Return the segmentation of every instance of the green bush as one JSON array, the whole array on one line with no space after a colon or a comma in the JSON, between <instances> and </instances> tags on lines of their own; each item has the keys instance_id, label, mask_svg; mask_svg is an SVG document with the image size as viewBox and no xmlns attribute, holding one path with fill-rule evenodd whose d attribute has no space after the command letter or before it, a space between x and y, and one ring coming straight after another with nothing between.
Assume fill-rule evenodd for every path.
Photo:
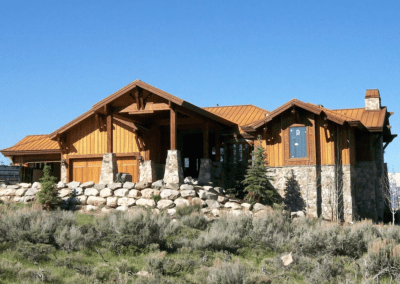
<instances>
[{"instance_id":1,"label":"green bush","mask_svg":"<svg viewBox=\"0 0 400 284\"><path fill-rule=\"evenodd\" d=\"M208 222L204 215L192 214L194 215L187 215L182 217L181 221L184 225L189 227L192 228L200 230L205 230L207 227Z\"/></svg>"},{"instance_id":2,"label":"green bush","mask_svg":"<svg viewBox=\"0 0 400 284\"><path fill-rule=\"evenodd\" d=\"M49 254L53 253L54 249L51 245L39 244L32 244L28 242L19 242L17 245L17 251L20 255L22 259L25 259L31 262L42 262L50 260Z\"/></svg>"},{"instance_id":3,"label":"green bush","mask_svg":"<svg viewBox=\"0 0 400 284\"><path fill-rule=\"evenodd\" d=\"M51 172L50 166L46 164L44 167L43 172L43 176L40 180L41 186L41 190L37 192L38 202L43 205L43 209L48 210L53 210L56 208L61 204L62 200L58 195L58 191L56 187L55 180L56 182L56 177L50 176L50 172Z\"/></svg>"},{"instance_id":4,"label":"green bush","mask_svg":"<svg viewBox=\"0 0 400 284\"><path fill-rule=\"evenodd\" d=\"M197 204L189 206L182 206L176 207L176 211L175 215L178 217L182 217L188 215L190 215L195 212L199 213L201 210L201 205Z\"/></svg>"},{"instance_id":5,"label":"green bush","mask_svg":"<svg viewBox=\"0 0 400 284\"><path fill-rule=\"evenodd\" d=\"M207 283L216 284L232 284L230 283L239 284L246 283L247 273L246 267L240 263L233 263L235 264L228 263L224 263L222 266L211 269L207 278Z\"/></svg>"}]
</instances>

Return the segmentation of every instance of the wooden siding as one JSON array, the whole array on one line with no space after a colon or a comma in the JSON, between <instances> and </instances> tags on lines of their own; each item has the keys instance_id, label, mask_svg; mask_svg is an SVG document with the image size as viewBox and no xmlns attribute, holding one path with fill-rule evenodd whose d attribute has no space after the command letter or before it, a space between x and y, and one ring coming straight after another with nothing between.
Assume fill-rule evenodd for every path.
<instances>
[{"instance_id":1,"label":"wooden siding","mask_svg":"<svg viewBox=\"0 0 400 284\"><path fill-rule=\"evenodd\" d=\"M277 117L271 124L265 134L263 141L263 147L266 149L269 166L273 167L284 166L283 147L282 138L281 121L281 117Z\"/></svg>"},{"instance_id":2,"label":"wooden siding","mask_svg":"<svg viewBox=\"0 0 400 284\"><path fill-rule=\"evenodd\" d=\"M100 130L93 116L92 116L69 131L67 135L67 139L68 155L87 155L102 154L107 152L107 132ZM130 153L139 152L136 140L136 136L131 129L117 121L114 121L113 126L113 153Z\"/></svg>"},{"instance_id":3,"label":"wooden siding","mask_svg":"<svg viewBox=\"0 0 400 284\"><path fill-rule=\"evenodd\" d=\"M136 183L137 182L138 182L139 169L137 160L136 158L128 157L124 157L122 158L117 158L118 172L123 173L127 173L131 175L132 175L132 181Z\"/></svg>"},{"instance_id":4,"label":"wooden siding","mask_svg":"<svg viewBox=\"0 0 400 284\"><path fill-rule=\"evenodd\" d=\"M71 182L72 180L77 181L83 183L88 181L92 181L96 183L100 182L99 181L100 175L101 170L102 160L101 158L93 159L94 158L90 159L82 159L72 160L70 167L72 172Z\"/></svg>"},{"instance_id":5,"label":"wooden siding","mask_svg":"<svg viewBox=\"0 0 400 284\"><path fill-rule=\"evenodd\" d=\"M334 140L335 125L337 124L327 121L327 127L324 127L324 121L321 116L317 116L316 139L317 163L317 164L324 165L335 165L335 146Z\"/></svg>"},{"instance_id":6,"label":"wooden siding","mask_svg":"<svg viewBox=\"0 0 400 284\"><path fill-rule=\"evenodd\" d=\"M355 146L354 131L351 127L347 126L339 126L337 127L338 135L338 148L340 149L338 153L339 154L338 158L338 162L342 164L343 165L355 165Z\"/></svg>"}]
</instances>

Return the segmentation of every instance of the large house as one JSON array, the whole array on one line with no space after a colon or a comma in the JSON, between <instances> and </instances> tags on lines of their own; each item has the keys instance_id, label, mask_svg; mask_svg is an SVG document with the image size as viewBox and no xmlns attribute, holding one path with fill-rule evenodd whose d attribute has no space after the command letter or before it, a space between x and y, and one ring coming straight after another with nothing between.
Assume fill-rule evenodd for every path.
<instances>
[{"instance_id":1,"label":"large house","mask_svg":"<svg viewBox=\"0 0 400 284\"><path fill-rule=\"evenodd\" d=\"M131 174L133 181L152 182L161 178L167 183L182 183L185 175L198 178L200 183L222 184L226 186L247 167L253 147L261 144L264 148L274 177L272 183L283 196L287 176L294 173L306 205L305 209L309 215L320 216L330 219L335 217L349 221L367 217L376 221L383 220L384 204L379 188L381 178L387 173L384 157L384 150L397 135L391 134L389 118L393 113L382 107L379 90L366 90L365 106L360 108L333 110L294 99L284 104L271 112L252 105L247 105L201 108L141 81L137 80L92 106L90 110L48 135L27 136L15 145L0 152L14 163L24 165L24 179L31 181L39 177L43 163L51 164L54 175L62 181L92 181L104 183L114 180L116 172Z\"/></svg>"}]
</instances>

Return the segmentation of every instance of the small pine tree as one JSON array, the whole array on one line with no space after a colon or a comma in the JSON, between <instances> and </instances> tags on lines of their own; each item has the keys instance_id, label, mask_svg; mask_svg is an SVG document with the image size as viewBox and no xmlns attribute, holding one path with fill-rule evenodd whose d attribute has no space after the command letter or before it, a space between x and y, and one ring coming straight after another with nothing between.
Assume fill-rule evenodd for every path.
<instances>
[{"instance_id":1,"label":"small pine tree","mask_svg":"<svg viewBox=\"0 0 400 284\"><path fill-rule=\"evenodd\" d=\"M37 192L38 202L42 204L44 210L52 210L54 209L61 204L62 199L58 196L58 191L56 187L55 186L56 177L51 176L50 173L51 170L49 165L46 164L44 167L43 172L44 173L42 178L40 178L41 188L41 190Z\"/></svg>"},{"instance_id":2,"label":"small pine tree","mask_svg":"<svg viewBox=\"0 0 400 284\"><path fill-rule=\"evenodd\" d=\"M259 136L258 140L259 144L251 154L254 159L248 162L254 162L248 166L247 173L244 180L241 182L245 185L247 185L244 189L247 193L245 200L253 203L258 202L271 204L277 201L278 194L276 190L270 182L274 179L269 176L270 171L266 161L266 155L262 146L261 142L261 138Z\"/></svg>"},{"instance_id":3,"label":"small pine tree","mask_svg":"<svg viewBox=\"0 0 400 284\"><path fill-rule=\"evenodd\" d=\"M301 195L300 186L296 179L296 177L293 170L292 169L291 174L291 175L286 178L284 202L287 208L291 210L293 212L297 211L301 211L305 209L305 204L304 200Z\"/></svg>"}]
</instances>

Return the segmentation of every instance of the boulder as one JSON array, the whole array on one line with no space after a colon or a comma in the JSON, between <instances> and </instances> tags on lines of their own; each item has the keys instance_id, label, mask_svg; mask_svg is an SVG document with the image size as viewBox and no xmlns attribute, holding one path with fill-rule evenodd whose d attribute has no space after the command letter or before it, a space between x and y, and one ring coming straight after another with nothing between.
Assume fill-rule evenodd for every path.
<instances>
[{"instance_id":1,"label":"boulder","mask_svg":"<svg viewBox=\"0 0 400 284\"><path fill-rule=\"evenodd\" d=\"M136 201L136 200L132 198L122 197L124 198L119 198L117 203L118 205L119 206L130 207L135 205Z\"/></svg>"},{"instance_id":2,"label":"boulder","mask_svg":"<svg viewBox=\"0 0 400 284\"><path fill-rule=\"evenodd\" d=\"M32 184L32 188L34 188L41 189L41 184L39 182L35 182Z\"/></svg>"},{"instance_id":3,"label":"boulder","mask_svg":"<svg viewBox=\"0 0 400 284\"><path fill-rule=\"evenodd\" d=\"M109 207L116 208L118 205L118 198L116 197L107 197L106 204Z\"/></svg>"},{"instance_id":4,"label":"boulder","mask_svg":"<svg viewBox=\"0 0 400 284\"><path fill-rule=\"evenodd\" d=\"M97 206L89 205L86 206L86 211L95 211L99 208Z\"/></svg>"},{"instance_id":5,"label":"boulder","mask_svg":"<svg viewBox=\"0 0 400 284\"><path fill-rule=\"evenodd\" d=\"M156 189L160 189L164 187L164 183L163 180L159 180L157 181L152 183L151 188Z\"/></svg>"},{"instance_id":6,"label":"boulder","mask_svg":"<svg viewBox=\"0 0 400 284\"><path fill-rule=\"evenodd\" d=\"M210 192L206 192L205 195L206 195L206 199L214 200L218 200L218 195L215 193Z\"/></svg>"},{"instance_id":7,"label":"boulder","mask_svg":"<svg viewBox=\"0 0 400 284\"><path fill-rule=\"evenodd\" d=\"M101 190L100 193L100 197L106 198L112 196L113 196L113 192L112 190L108 188L105 188Z\"/></svg>"},{"instance_id":8,"label":"boulder","mask_svg":"<svg viewBox=\"0 0 400 284\"><path fill-rule=\"evenodd\" d=\"M154 207L156 206L156 204L154 200L150 199L141 198L137 200L136 203L137 206Z\"/></svg>"},{"instance_id":9,"label":"boulder","mask_svg":"<svg viewBox=\"0 0 400 284\"><path fill-rule=\"evenodd\" d=\"M190 197L196 197L196 191L192 189L185 189L187 190L183 190L180 192L181 196L185 198Z\"/></svg>"},{"instance_id":10,"label":"boulder","mask_svg":"<svg viewBox=\"0 0 400 284\"><path fill-rule=\"evenodd\" d=\"M257 203L255 204L254 204L253 208L253 212L256 212L262 210L267 210L268 208L268 207L262 204L258 203Z\"/></svg>"},{"instance_id":11,"label":"boulder","mask_svg":"<svg viewBox=\"0 0 400 284\"><path fill-rule=\"evenodd\" d=\"M282 263L284 266L288 266L293 263L292 251L291 253L290 251L290 253L281 257Z\"/></svg>"},{"instance_id":12,"label":"boulder","mask_svg":"<svg viewBox=\"0 0 400 284\"><path fill-rule=\"evenodd\" d=\"M12 188L8 188L4 190L3 189L1 194L0 192L0 195L7 196L15 196L16 190L17 189Z\"/></svg>"},{"instance_id":13,"label":"boulder","mask_svg":"<svg viewBox=\"0 0 400 284\"><path fill-rule=\"evenodd\" d=\"M203 199L203 200L207 199L207 196L206 191L202 190L199 190L198 192L199 198Z\"/></svg>"},{"instance_id":14,"label":"boulder","mask_svg":"<svg viewBox=\"0 0 400 284\"><path fill-rule=\"evenodd\" d=\"M124 206L120 206L116 208L116 210L121 211L127 211L128 209L128 207Z\"/></svg>"},{"instance_id":15,"label":"boulder","mask_svg":"<svg viewBox=\"0 0 400 284\"><path fill-rule=\"evenodd\" d=\"M20 188L20 185L9 185L8 184L7 189L14 189L15 190Z\"/></svg>"},{"instance_id":16,"label":"boulder","mask_svg":"<svg viewBox=\"0 0 400 284\"><path fill-rule=\"evenodd\" d=\"M141 194L143 198L151 199L152 197L152 196L156 195L160 195L160 191L156 189L147 188L143 190L142 189Z\"/></svg>"},{"instance_id":17,"label":"boulder","mask_svg":"<svg viewBox=\"0 0 400 284\"><path fill-rule=\"evenodd\" d=\"M153 276L152 274L146 271L140 271L136 273L137 276L142 277L147 277L149 278Z\"/></svg>"},{"instance_id":18,"label":"boulder","mask_svg":"<svg viewBox=\"0 0 400 284\"><path fill-rule=\"evenodd\" d=\"M110 208L104 207L100 210L105 213L110 213L115 211L115 209L114 208Z\"/></svg>"},{"instance_id":19,"label":"boulder","mask_svg":"<svg viewBox=\"0 0 400 284\"><path fill-rule=\"evenodd\" d=\"M136 182L135 189L140 190L142 190L146 188L150 188L151 186L151 184L146 182L138 182L137 184Z\"/></svg>"},{"instance_id":20,"label":"boulder","mask_svg":"<svg viewBox=\"0 0 400 284\"><path fill-rule=\"evenodd\" d=\"M166 199L173 200L177 199L181 194L179 191L170 189L163 189L160 195L162 199Z\"/></svg>"},{"instance_id":21,"label":"boulder","mask_svg":"<svg viewBox=\"0 0 400 284\"><path fill-rule=\"evenodd\" d=\"M134 189L133 189L129 191L128 196L128 197L133 198L140 198L141 196L141 191Z\"/></svg>"},{"instance_id":22,"label":"boulder","mask_svg":"<svg viewBox=\"0 0 400 284\"><path fill-rule=\"evenodd\" d=\"M28 189L25 193L25 196L35 196L38 190L37 188L32 188Z\"/></svg>"},{"instance_id":23,"label":"boulder","mask_svg":"<svg viewBox=\"0 0 400 284\"><path fill-rule=\"evenodd\" d=\"M212 209L216 208L220 208L221 206L219 202L215 200L214 200L209 199L205 201L208 206L208 208L212 208Z\"/></svg>"},{"instance_id":24,"label":"boulder","mask_svg":"<svg viewBox=\"0 0 400 284\"><path fill-rule=\"evenodd\" d=\"M118 189L114 191L114 196L123 197L127 196L129 192L129 189L123 188L119 189Z\"/></svg>"},{"instance_id":25,"label":"boulder","mask_svg":"<svg viewBox=\"0 0 400 284\"><path fill-rule=\"evenodd\" d=\"M211 214L215 217L219 217L220 215L220 210L215 208L216 209L212 209L211 212Z\"/></svg>"},{"instance_id":26,"label":"boulder","mask_svg":"<svg viewBox=\"0 0 400 284\"><path fill-rule=\"evenodd\" d=\"M227 202L224 206L225 208L229 208L233 210L241 209L242 207L241 205L235 202Z\"/></svg>"},{"instance_id":27,"label":"boulder","mask_svg":"<svg viewBox=\"0 0 400 284\"><path fill-rule=\"evenodd\" d=\"M176 209L174 208L170 208L172 209L167 209L167 213L171 216L174 216L176 213Z\"/></svg>"},{"instance_id":28,"label":"boulder","mask_svg":"<svg viewBox=\"0 0 400 284\"><path fill-rule=\"evenodd\" d=\"M300 218L305 217L305 213L302 211L299 211L295 212L291 212L291 217L294 218Z\"/></svg>"},{"instance_id":29,"label":"boulder","mask_svg":"<svg viewBox=\"0 0 400 284\"><path fill-rule=\"evenodd\" d=\"M180 186L179 183L167 183L166 185L165 183L165 188L176 190L179 190Z\"/></svg>"},{"instance_id":30,"label":"boulder","mask_svg":"<svg viewBox=\"0 0 400 284\"><path fill-rule=\"evenodd\" d=\"M74 189L80 186L81 183L79 182L73 181L69 183L68 182L67 186L72 189Z\"/></svg>"},{"instance_id":31,"label":"boulder","mask_svg":"<svg viewBox=\"0 0 400 284\"><path fill-rule=\"evenodd\" d=\"M80 187L78 187L73 190L74 194L78 196L79 195L83 195L84 193L84 189Z\"/></svg>"},{"instance_id":32,"label":"boulder","mask_svg":"<svg viewBox=\"0 0 400 284\"><path fill-rule=\"evenodd\" d=\"M17 196L16 195L13 199L12 198L13 202L15 202L15 203L23 201L23 197Z\"/></svg>"},{"instance_id":33,"label":"boulder","mask_svg":"<svg viewBox=\"0 0 400 284\"><path fill-rule=\"evenodd\" d=\"M214 186L209 186L205 185L204 187L203 185L203 190L207 191L216 192L213 187Z\"/></svg>"},{"instance_id":34,"label":"boulder","mask_svg":"<svg viewBox=\"0 0 400 284\"><path fill-rule=\"evenodd\" d=\"M101 190L107 187L105 184L95 184L93 187L98 190L100 191Z\"/></svg>"},{"instance_id":35,"label":"boulder","mask_svg":"<svg viewBox=\"0 0 400 284\"><path fill-rule=\"evenodd\" d=\"M211 212L211 209L209 208L202 208L200 212L203 214L207 214Z\"/></svg>"},{"instance_id":36,"label":"boulder","mask_svg":"<svg viewBox=\"0 0 400 284\"><path fill-rule=\"evenodd\" d=\"M202 205L200 206L204 207L208 205L200 198L197 197L193 198L190 200L190 204L193 205Z\"/></svg>"},{"instance_id":37,"label":"boulder","mask_svg":"<svg viewBox=\"0 0 400 284\"><path fill-rule=\"evenodd\" d=\"M188 200L183 198L179 198L174 201L174 202L177 207L185 206L189 206L190 204Z\"/></svg>"},{"instance_id":38,"label":"boulder","mask_svg":"<svg viewBox=\"0 0 400 284\"><path fill-rule=\"evenodd\" d=\"M80 187L84 189L91 187L92 187L96 184L92 181L88 181L86 182L81 184Z\"/></svg>"},{"instance_id":39,"label":"boulder","mask_svg":"<svg viewBox=\"0 0 400 284\"><path fill-rule=\"evenodd\" d=\"M87 204L87 199L88 197L84 195L79 195L81 196L76 196L76 200L80 203L78 204L85 205Z\"/></svg>"},{"instance_id":40,"label":"boulder","mask_svg":"<svg viewBox=\"0 0 400 284\"><path fill-rule=\"evenodd\" d=\"M62 189L68 187L66 183L60 181L60 182L57 183L57 189Z\"/></svg>"},{"instance_id":41,"label":"boulder","mask_svg":"<svg viewBox=\"0 0 400 284\"><path fill-rule=\"evenodd\" d=\"M187 184L192 184L193 182L193 178L189 176L190 177L186 177L184 180L184 183Z\"/></svg>"},{"instance_id":42,"label":"boulder","mask_svg":"<svg viewBox=\"0 0 400 284\"><path fill-rule=\"evenodd\" d=\"M251 204L249 203L242 203L241 206L245 209L250 210L251 206Z\"/></svg>"},{"instance_id":43,"label":"boulder","mask_svg":"<svg viewBox=\"0 0 400 284\"><path fill-rule=\"evenodd\" d=\"M123 184L123 188L130 190L135 188L135 183L131 182L126 182Z\"/></svg>"},{"instance_id":44,"label":"boulder","mask_svg":"<svg viewBox=\"0 0 400 284\"><path fill-rule=\"evenodd\" d=\"M122 188L122 183L110 183L107 187L111 189L111 190L115 190L121 188Z\"/></svg>"},{"instance_id":45,"label":"boulder","mask_svg":"<svg viewBox=\"0 0 400 284\"><path fill-rule=\"evenodd\" d=\"M106 199L101 197L91 196L89 196L87 200L87 204L90 205L98 206L105 205L106 203Z\"/></svg>"},{"instance_id":46,"label":"boulder","mask_svg":"<svg viewBox=\"0 0 400 284\"><path fill-rule=\"evenodd\" d=\"M15 195L18 196L23 196L28 189L23 187L21 188L17 190L16 189Z\"/></svg>"},{"instance_id":47,"label":"boulder","mask_svg":"<svg viewBox=\"0 0 400 284\"><path fill-rule=\"evenodd\" d=\"M10 201L10 197L8 196L0 196L0 203L8 203Z\"/></svg>"},{"instance_id":48,"label":"boulder","mask_svg":"<svg viewBox=\"0 0 400 284\"><path fill-rule=\"evenodd\" d=\"M218 197L217 201L224 204L225 203L229 200L227 197L223 196L218 196Z\"/></svg>"},{"instance_id":49,"label":"boulder","mask_svg":"<svg viewBox=\"0 0 400 284\"><path fill-rule=\"evenodd\" d=\"M219 194L224 194L225 192L223 188L221 187L214 187L214 191L218 193Z\"/></svg>"},{"instance_id":50,"label":"boulder","mask_svg":"<svg viewBox=\"0 0 400 284\"><path fill-rule=\"evenodd\" d=\"M18 185L22 188L30 188L32 184L30 183L21 183Z\"/></svg>"},{"instance_id":51,"label":"boulder","mask_svg":"<svg viewBox=\"0 0 400 284\"><path fill-rule=\"evenodd\" d=\"M162 209L170 208L175 206L174 202L171 200L164 199L166 200L162 200L158 201L157 206L157 208Z\"/></svg>"},{"instance_id":52,"label":"boulder","mask_svg":"<svg viewBox=\"0 0 400 284\"><path fill-rule=\"evenodd\" d=\"M66 197L72 193L72 189L68 188L63 188L65 189L61 189L58 193L59 197L63 198Z\"/></svg>"},{"instance_id":53,"label":"boulder","mask_svg":"<svg viewBox=\"0 0 400 284\"><path fill-rule=\"evenodd\" d=\"M85 189L85 190L84 194L88 196L97 196L99 195L99 191L97 189L93 188L89 188Z\"/></svg>"},{"instance_id":54,"label":"boulder","mask_svg":"<svg viewBox=\"0 0 400 284\"><path fill-rule=\"evenodd\" d=\"M34 196L25 196L24 199L24 203L28 203L33 201L37 198Z\"/></svg>"},{"instance_id":55,"label":"boulder","mask_svg":"<svg viewBox=\"0 0 400 284\"><path fill-rule=\"evenodd\" d=\"M190 184L183 184L180 186L180 190L194 190L194 186Z\"/></svg>"},{"instance_id":56,"label":"boulder","mask_svg":"<svg viewBox=\"0 0 400 284\"><path fill-rule=\"evenodd\" d=\"M153 208L152 210L151 208L151 212L154 214L158 214L156 215L160 214L160 210L157 208Z\"/></svg>"}]
</instances>

